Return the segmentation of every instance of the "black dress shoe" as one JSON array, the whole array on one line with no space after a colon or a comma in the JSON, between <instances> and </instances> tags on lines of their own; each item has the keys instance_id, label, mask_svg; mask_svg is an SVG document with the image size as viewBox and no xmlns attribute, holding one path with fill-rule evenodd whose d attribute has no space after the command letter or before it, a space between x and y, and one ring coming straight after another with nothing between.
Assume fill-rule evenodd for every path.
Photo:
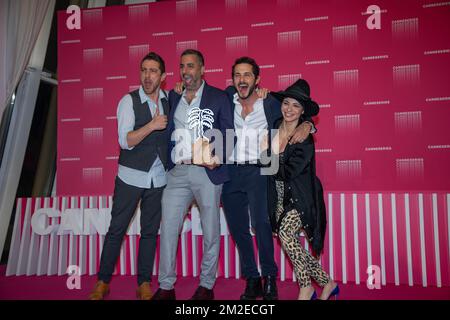
<instances>
[{"instance_id":1,"label":"black dress shoe","mask_svg":"<svg viewBox=\"0 0 450 320\"><path fill-rule=\"evenodd\" d=\"M256 277L254 278L248 278L246 281L246 287L244 293L240 296L240 300L254 300L258 298L263 296L263 291L262 286L261 277Z\"/></svg>"},{"instance_id":2,"label":"black dress shoe","mask_svg":"<svg viewBox=\"0 0 450 320\"><path fill-rule=\"evenodd\" d=\"M176 300L175 290L174 289L168 290L166 290L159 288L153 296L151 300Z\"/></svg>"},{"instance_id":3,"label":"black dress shoe","mask_svg":"<svg viewBox=\"0 0 450 320\"><path fill-rule=\"evenodd\" d=\"M212 289L208 289L202 286L199 286L196 290L194 294L189 300L214 300L214 293Z\"/></svg>"},{"instance_id":4,"label":"black dress shoe","mask_svg":"<svg viewBox=\"0 0 450 320\"><path fill-rule=\"evenodd\" d=\"M278 295L276 281L276 276L268 276L264 277L264 287L263 300L278 300Z\"/></svg>"}]
</instances>

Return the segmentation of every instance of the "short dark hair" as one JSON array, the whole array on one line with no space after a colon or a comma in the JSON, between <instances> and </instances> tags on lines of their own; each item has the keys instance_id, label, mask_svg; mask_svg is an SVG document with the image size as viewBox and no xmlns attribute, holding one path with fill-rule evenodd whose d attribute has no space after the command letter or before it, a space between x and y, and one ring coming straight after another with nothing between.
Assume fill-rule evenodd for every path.
<instances>
[{"instance_id":1,"label":"short dark hair","mask_svg":"<svg viewBox=\"0 0 450 320\"><path fill-rule=\"evenodd\" d=\"M234 77L234 70L236 65L246 63L246 64L250 64L252 67L253 74L255 75L255 78L259 78L258 77L260 73L260 69L258 65L254 59L246 56L244 56L235 60L234 64L232 67L232 77Z\"/></svg>"},{"instance_id":2,"label":"short dark hair","mask_svg":"<svg viewBox=\"0 0 450 320\"><path fill-rule=\"evenodd\" d=\"M142 68L142 63L146 60L151 60L155 61L159 63L159 69L161 70L161 74L164 74L165 72L165 63L161 56L154 52L149 52L141 61L141 66Z\"/></svg>"},{"instance_id":3,"label":"short dark hair","mask_svg":"<svg viewBox=\"0 0 450 320\"><path fill-rule=\"evenodd\" d=\"M181 57L185 56L186 55L195 55L199 59L201 66L204 66L204 59L203 55L200 51L193 49L187 49L182 52Z\"/></svg>"}]
</instances>

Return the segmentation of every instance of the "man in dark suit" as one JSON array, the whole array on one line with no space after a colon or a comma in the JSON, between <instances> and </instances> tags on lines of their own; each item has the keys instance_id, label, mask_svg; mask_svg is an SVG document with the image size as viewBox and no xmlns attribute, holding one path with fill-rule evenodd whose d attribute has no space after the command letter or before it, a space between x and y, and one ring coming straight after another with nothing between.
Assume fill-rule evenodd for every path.
<instances>
[{"instance_id":1,"label":"man in dark suit","mask_svg":"<svg viewBox=\"0 0 450 320\"><path fill-rule=\"evenodd\" d=\"M232 155L227 158L230 180L224 184L222 194L222 202L229 230L238 247L242 273L247 282L245 291L239 299L250 300L262 297L266 300L274 300L278 299L276 280L278 270L274 258L274 251L271 224L269 220L267 204L267 175L261 174L261 159L260 155L264 138L264 133L273 129L276 121L282 117L280 102L270 95L263 99L258 96L256 89L260 80L259 67L253 58L247 57L242 57L236 60L232 68L233 86L226 89L233 104L233 123L237 139ZM290 141L294 143L304 140L314 127L311 122L304 122L296 131ZM262 274L264 280L263 284L256 264L252 238L249 226L250 221L256 237ZM271 138L266 138L269 142Z\"/></svg>"},{"instance_id":2,"label":"man in dark suit","mask_svg":"<svg viewBox=\"0 0 450 320\"><path fill-rule=\"evenodd\" d=\"M204 73L204 57L198 50L189 49L182 52L180 64L180 72L185 89L181 95L171 90L169 97L169 101L171 108L168 119L168 132L172 142L169 145L169 171L167 175L168 182L162 197L162 217L160 235L160 250L159 279L160 287L152 299L157 300L176 299L174 285L176 279L175 262L179 235L188 209L194 199L199 207L203 238L203 252L200 279L200 284L191 299L196 300L205 300L214 299L213 288L215 282L220 248L220 197L223 183L229 179L227 167L217 162L207 160L198 162L193 161L196 157L193 145L202 146L205 140L208 146L211 131L215 131L217 139L224 139L216 145L225 146L226 129L233 129L231 104L225 92L209 85L201 78ZM215 159L222 163L225 158L218 156L224 154L222 149L217 151Z\"/></svg>"}]
</instances>

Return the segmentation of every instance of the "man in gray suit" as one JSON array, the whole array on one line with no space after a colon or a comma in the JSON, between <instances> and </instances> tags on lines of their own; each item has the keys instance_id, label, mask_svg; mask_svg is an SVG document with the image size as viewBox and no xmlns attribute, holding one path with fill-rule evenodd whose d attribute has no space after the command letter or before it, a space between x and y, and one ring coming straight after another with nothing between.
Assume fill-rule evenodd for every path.
<instances>
[{"instance_id":1,"label":"man in gray suit","mask_svg":"<svg viewBox=\"0 0 450 320\"><path fill-rule=\"evenodd\" d=\"M194 111L205 116L209 127L220 131L222 135L219 139L224 139L226 135L226 129L233 129L231 104L225 92L209 85L201 78L204 73L204 57L198 50L188 49L181 54L180 71L185 89L181 95L172 90L169 94L169 101L171 108L168 119L168 133L172 140L177 140L177 132L183 132L183 139L169 143L169 155L173 153L174 157L169 157L168 164L167 185L162 197L162 217L160 233L160 250L159 279L160 287L153 297L154 300L172 300L176 299L174 287L176 276L175 266L178 241L184 218L190 205L195 198L199 208L203 238L203 253L199 286L191 299L196 300L209 300L214 299L213 288L216 278L220 244L220 218L219 213L220 197L223 183L228 180L227 166L218 164L199 163L194 165L192 146L198 136L198 132L204 132L203 121L198 121L200 128L196 132L189 120Z\"/></svg>"}]
</instances>

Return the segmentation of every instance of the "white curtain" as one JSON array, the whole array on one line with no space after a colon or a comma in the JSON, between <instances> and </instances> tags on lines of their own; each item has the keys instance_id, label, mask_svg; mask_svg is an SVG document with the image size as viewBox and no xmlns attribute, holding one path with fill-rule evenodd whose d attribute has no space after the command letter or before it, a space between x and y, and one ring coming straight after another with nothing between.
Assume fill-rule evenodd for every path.
<instances>
[{"instance_id":1,"label":"white curtain","mask_svg":"<svg viewBox=\"0 0 450 320\"><path fill-rule=\"evenodd\" d=\"M28 63L44 20L49 5L51 1L47 0L32 1L28 0L0 0L0 120L6 106L12 95Z\"/></svg>"}]
</instances>

